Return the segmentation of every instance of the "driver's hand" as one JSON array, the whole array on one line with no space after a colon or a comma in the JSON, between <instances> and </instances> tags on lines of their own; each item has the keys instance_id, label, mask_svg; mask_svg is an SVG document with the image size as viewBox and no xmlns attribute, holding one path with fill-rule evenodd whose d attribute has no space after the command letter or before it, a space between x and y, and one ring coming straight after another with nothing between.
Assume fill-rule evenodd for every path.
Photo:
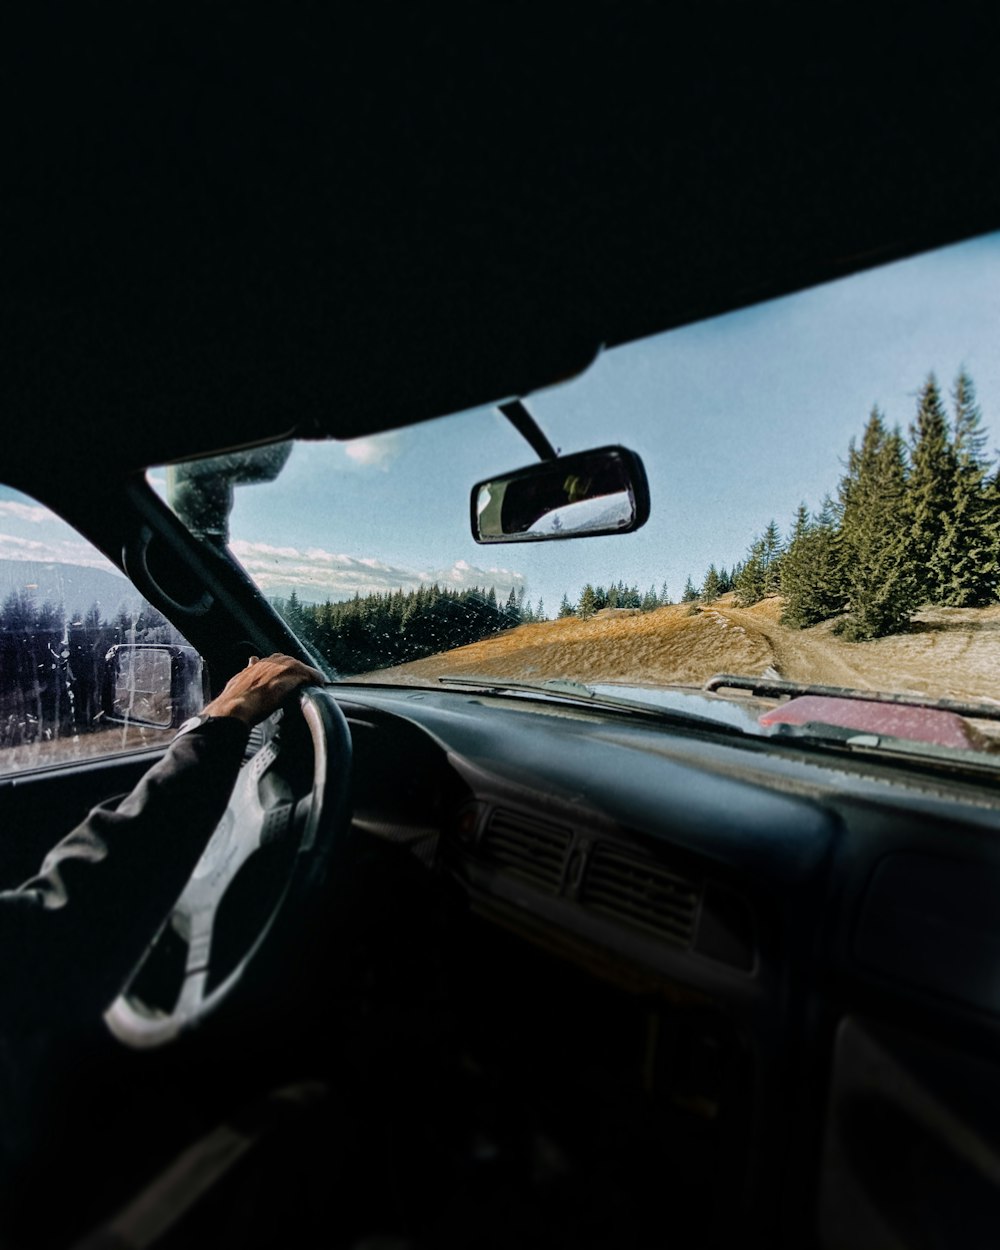
<instances>
[{"instance_id":1,"label":"driver's hand","mask_svg":"<svg viewBox=\"0 0 1000 1250\"><path fill-rule=\"evenodd\" d=\"M325 678L315 669L291 657L281 654L275 654L266 658L251 657L247 667L232 678L218 696L206 705L203 712L210 716L232 716L252 726L271 715L291 693L304 684L325 684Z\"/></svg>"}]
</instances>

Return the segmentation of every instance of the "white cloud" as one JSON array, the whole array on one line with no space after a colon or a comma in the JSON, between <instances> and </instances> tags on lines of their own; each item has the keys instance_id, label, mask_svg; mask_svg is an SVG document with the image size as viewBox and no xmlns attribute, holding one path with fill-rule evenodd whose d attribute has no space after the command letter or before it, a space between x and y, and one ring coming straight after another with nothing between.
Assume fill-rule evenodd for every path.
<instances>
[{"instance_id":1,"label":"white cloud","mask_svg":"<svg viewBox=\"0 0 1000 1250\"><path fill-rule=\"evenodd\" d=\"M237 540L231 543L231 550L265 594L282 597L294 589L300 598L313 601L346 599L356 594L383 593L400 589L408 591L437 582L440 586L458 590L494 586L499 597L525 584L523 574L499 567L480 568L460 559L448 568L417 569L391 565L370 557L358 557L334 553L313 546L305 550Z\"/></svg>"},{"instance_id":2,"label":"white cloud","mask_svg":"<svg viewBox=\"0 0 1000 1250\"><path fill-rule=\"evenodd\" d=\"M298 549L293 547L280 547L260 542L253 543L235 539L230 545L230 549L239 557L257 558L263 560L297 559L302 556Z\"/></svg>"},{"instance_id":3,"label":"white cloud","mask_svg":"<svg viewBox=\"0 0 1000 1250\"><path fill-rule=\"evenodd\" d=\"M31 505L13 501L0 501L0 516L7 516L34 524L38 524L49 521L59 521L56 515L48 509L39 505Z\"/></svg>"},{"instance_id":4,"label":"white cloud","mask_svg":"<svg viewBox=\"0 0 1000 1250\"><path fill-rule=\"evenodd\" d=\"M62 563L100 569L121 575L119 571L102 555L83 540L67 539L45 541L25 538L0 532L0 559L16 561L31 561L41 563Z\"/></svg>"},{"instance_id":5,"label":"white cloud","mask_svg":"<svg viewBox=\"0 0 1000 1250\"><path fill-rule=\"evenodd\" d=\"M375 467L385 471L398 456L402 449L402 437L399 431L391 431L377 435L353 440L344 443L344 449L347 456L356 463L366 467Z\"/></svg>"}]
</instances>

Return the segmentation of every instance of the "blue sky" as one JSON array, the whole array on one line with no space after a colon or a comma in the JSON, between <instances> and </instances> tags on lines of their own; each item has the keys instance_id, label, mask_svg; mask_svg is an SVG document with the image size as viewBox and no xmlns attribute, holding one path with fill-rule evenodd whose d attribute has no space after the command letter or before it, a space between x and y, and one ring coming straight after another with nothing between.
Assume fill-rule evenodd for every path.
<instances>
[{"instance_id":1,"label":"blue sky","mask_svg":"<svg viewBox=\"0 0 1000 1250\"><path fill-rule=\"evenodd\" d=\"M528 398L527 404L554 444L567 452L618 441L641 453L649 474L652 506L647 527L632 535L540 544L479 547L469 534L469 493L474 481L533 461L531 450L493 408L487 408L350 444L300 444L276 483L238 488L231 526L234 549L268 594L287 594L294 585L305 598L318 600L436 580L456 586L495 584L499 594L521 585L553 615L564 591L574 598L585 581L667 585L676 599L689 573L699 582L709 562L733 564L773 515L785 530L800 499L815 509L826 492L834 492L850 439L859 435L872 405L877 403L891 423L909 424L923 378L933 369L946 392L963 364L976 383L992 446L1000 443L1000 235L991 235L604 353L584 376ZM20 499L7 491L0 499L0 558L67 559L73 551L71 536L40 514L10 507Z\"/></svg>"},{"instance_id":2,"label":"blue sky","mask_svg":"<svg viewBox=\"0 0 1000 1250\"><path fill-rule=\"evenodd\" d=\"M973 375L991 437L1000 444L1000 235L993 235L610 351L575 381L528 398L528 405L555 445L565 452L619 440L642 454L649 474L653 510L646 528L632 535L543 544L480 548L468 536L468 494L474 480L532 461L532 452L491 407L351 445L298 447L278 484L239 489L232 530L248 561L260 556L248 546L262 539L304 554L309 547L353 557L376 557L383 566L358 588L415 584L412 575L455 583L492 581L499 590L522 584L553 613L564 591L574 597L585 581L667 585L676 599L689 572L699 581L710 562L733 564L772 516L786 529L800 499L817 509L825 492L834 492L850 438L859 435L873 403L905 428L914 414L917 391L932 368L946 390L963 364ZM279 584L282 560L258 560L262 580Z\"/></svg>"}]
</instances>

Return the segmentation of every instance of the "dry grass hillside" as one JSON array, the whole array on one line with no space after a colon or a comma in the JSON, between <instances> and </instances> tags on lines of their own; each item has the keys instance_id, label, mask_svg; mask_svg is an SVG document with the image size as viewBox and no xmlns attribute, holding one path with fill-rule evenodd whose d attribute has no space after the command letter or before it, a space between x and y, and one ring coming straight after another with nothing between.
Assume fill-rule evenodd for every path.
<instances>
[{"instance_id":1,"label":"dry grass hillside","mask_svg":"<svg viewBox=\"0 0 1000 1250\"><path fill-rule=\"evenodd\" d=\"M672 605L647 614L603 612L586 621L573 618L520 626L497 637L370 675L370 680L427 682L441 676L484 675L523 680L570 678L586 682L611 681L648 685L674 684L699 685L714 673L726 671L866 689L904 692L966 700L1000 702L1000 605L979 609L928 609L916 615L907 633L864 643L848 643L835 636L832 621L801 631L780 625L781 599L774 596L749 608L736 608L730 594L694 613L688 605Z\"/></svg>"}]
</instances>

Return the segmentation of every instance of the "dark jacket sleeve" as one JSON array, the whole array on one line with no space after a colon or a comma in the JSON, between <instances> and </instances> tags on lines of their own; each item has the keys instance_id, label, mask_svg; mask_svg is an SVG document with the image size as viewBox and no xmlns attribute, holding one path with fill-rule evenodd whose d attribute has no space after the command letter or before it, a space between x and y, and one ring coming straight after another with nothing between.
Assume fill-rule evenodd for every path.
<instances>
[{"instance_id":1,"label":"dark jacket sleeve","mask_svg":"<svg viewBox=\"0 0 1000 1250\"><path fill-rule=\"evenodd\" d=\"M0 1027L8 1034L63 1019L94 1017L112 1001L181 892L228 802L247 742L248 728L236 718L219 718L207 722L178 738L125 799L98 807L47 855L39 873L16 890L0 892Z\"/></svg>"}]
</instances>

